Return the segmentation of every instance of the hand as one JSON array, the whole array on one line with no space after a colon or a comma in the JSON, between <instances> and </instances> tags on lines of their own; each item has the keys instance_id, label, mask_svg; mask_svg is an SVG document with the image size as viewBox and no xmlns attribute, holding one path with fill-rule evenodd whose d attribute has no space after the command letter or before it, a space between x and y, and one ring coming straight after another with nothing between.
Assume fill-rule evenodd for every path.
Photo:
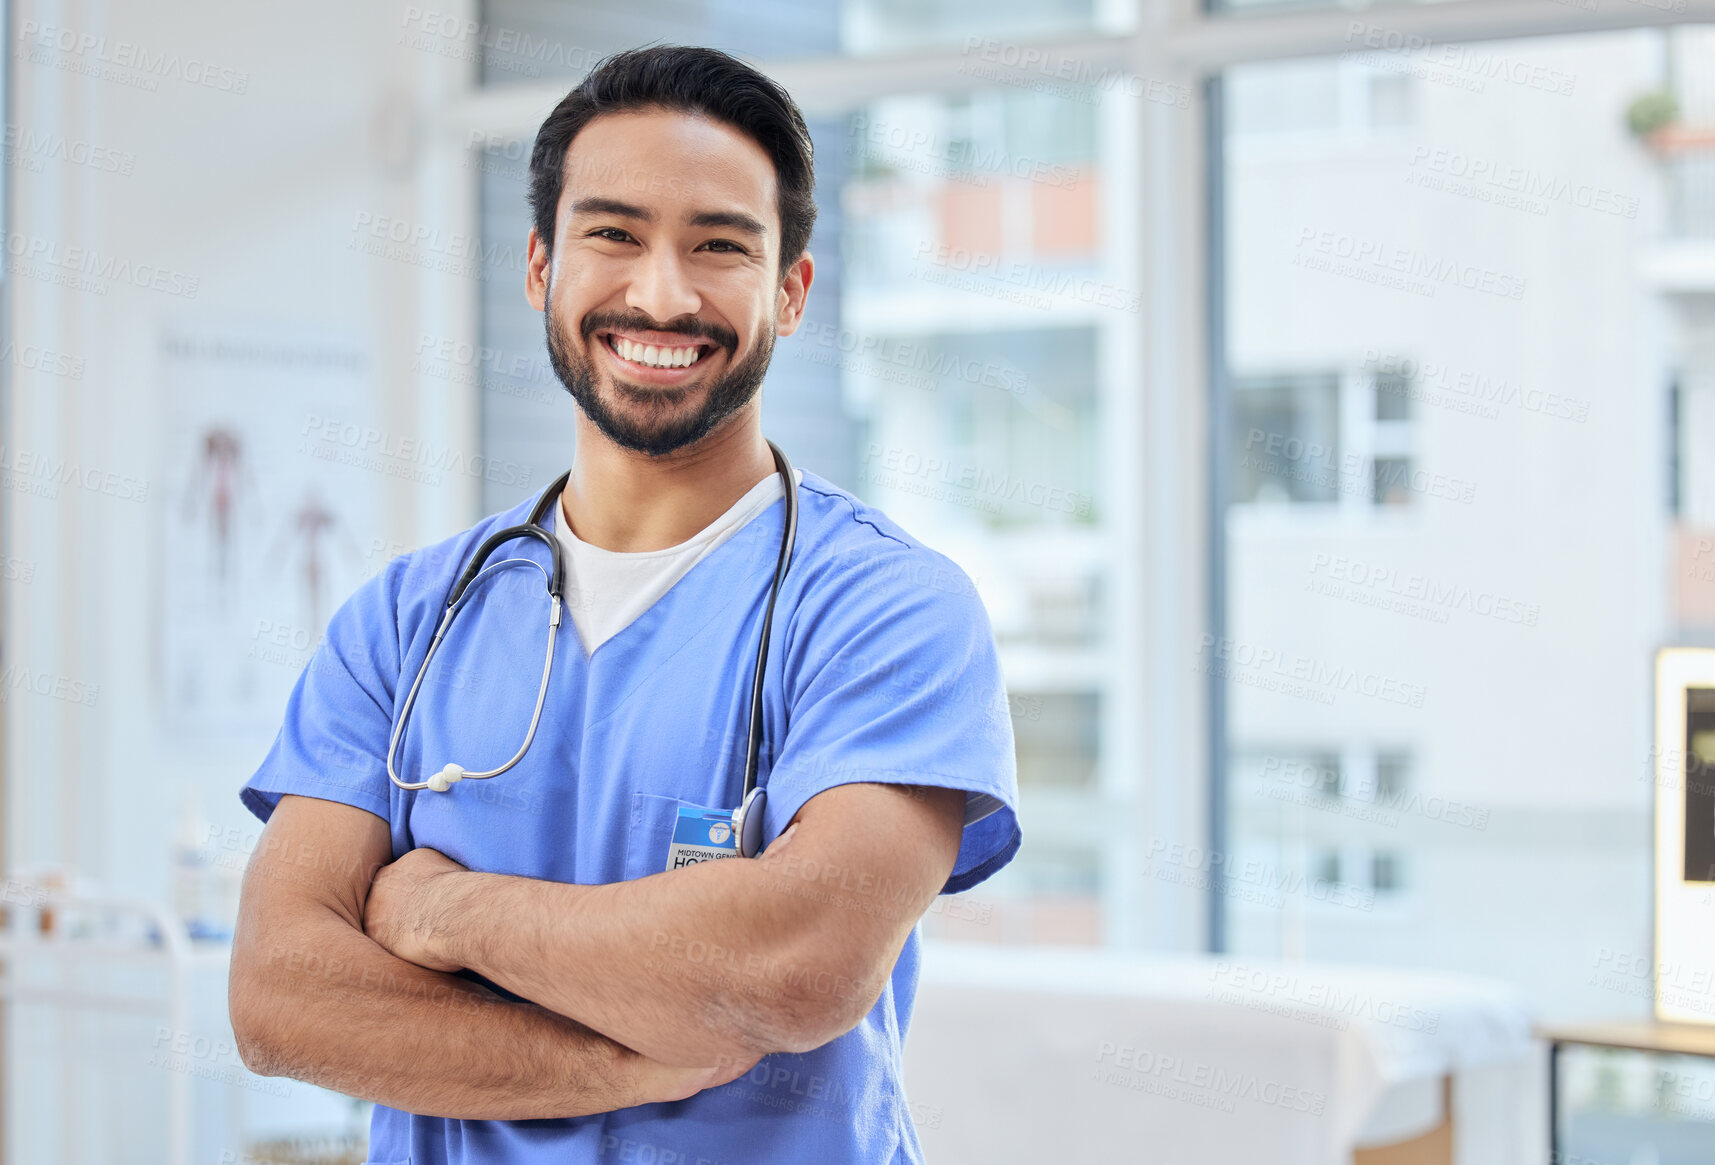
<instances>
[{"instance_id":1,"label":"hand","mask_svg":"<svg viewBox=\"0 0 1715 1165\"><path fill-rule=\"evenodd\" d=\"M665 1065L628 1049L622 1049L623 1068L631 1077L633 1094L640 1098L631 1103L671 1102L685 1099L705 1089L722 1086L745 1075L761 1057L748 1057L726 1061L711 1067L678 1067Z\"/></svg>"},{"instance_id":2,"label":"hand","mask_svg":"<svg viewBox=\"0 0 1715 1165\"><path fill-rule=\"evenodd\" d=\"M364 933L395 956L434 971L453 972L462 968L437 956L431 951L432 921L436 916L435 893L445 886L442 875L466 871L465 867L433 849L416 848L378 870L370 888L364 910Z\"/></svg>"}]
</instances>

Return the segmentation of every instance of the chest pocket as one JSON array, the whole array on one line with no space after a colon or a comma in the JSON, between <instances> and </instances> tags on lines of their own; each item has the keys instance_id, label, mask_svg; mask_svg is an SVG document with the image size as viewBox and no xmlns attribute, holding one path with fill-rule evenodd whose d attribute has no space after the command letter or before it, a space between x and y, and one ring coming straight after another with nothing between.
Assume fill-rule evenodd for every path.
<instances>
[{"instance_id":1,"label":"chest pocket","mask_svg":"<svg viewBox=\"0 0 1715 1165\"><path fill-rule=\"evenodd\" d=\"M641 792L633 792L629 814L624 863L624 879L629 881L665 871L674 827L680 807L701 807L690 801Z\"/></svg>"}]
</instances>

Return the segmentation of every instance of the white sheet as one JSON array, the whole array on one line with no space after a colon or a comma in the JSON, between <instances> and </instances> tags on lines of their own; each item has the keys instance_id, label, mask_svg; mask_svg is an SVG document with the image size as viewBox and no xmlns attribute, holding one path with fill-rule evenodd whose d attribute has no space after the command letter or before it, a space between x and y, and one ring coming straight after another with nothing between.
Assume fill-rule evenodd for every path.
<instances>
[{"instance_id":1,"label":"white sheet","mask_svg":"<svg viewBox=\"0 0 1715 1165\"><path fill-rule=\"evenodd\" d=\"M1348 1165L1354 1145L1416 1132L1424 1116L1421 1082L1490 1065L1528 1062L1533 1053L1529 1011L1521 994L1503 983L1472 977L1375 968L1208 958L1157 958L926 944L923 977L905 1054L910 1099L928 1161L937 1162L1127 1161L1159 1165ZM1396 1103L1377 1106L1397 1086Z\"/></svg>"}]
</instances>

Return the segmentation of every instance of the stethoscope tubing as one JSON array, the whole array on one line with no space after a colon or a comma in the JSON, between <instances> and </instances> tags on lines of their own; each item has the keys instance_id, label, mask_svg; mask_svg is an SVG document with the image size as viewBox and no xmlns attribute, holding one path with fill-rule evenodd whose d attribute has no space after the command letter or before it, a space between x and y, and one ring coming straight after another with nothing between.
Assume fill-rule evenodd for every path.
<instances>
[{"instance_id":1,"label":"stethoscope tubing","mask_svg":"<svg viewBox=\"0 0 1715 1165\"><path fill-rule=\"evenodd\" d=\"M462 584L456 599L447 606L401 710L390 740L387 762L388 775L394 784L405 790L432 788L442 791L452 783L465 779L488 779L505 772L517 764L527 752L539 722L551 674L553 657L562 614L562 603L559 595L550 593L551 608L548 639L543 671L529 729L519 749L506 763L486 772L470 772L450 763L439 772L440 784L433 777L420 782L404 782L394 771L395 754L411 709L428 668L456 613L472 591ZM485 567L471 581L510 563L527 563L541 570L541 564L529 558L509 558Z\"/></svg>"},{"instance_id":2,"label":"stethoscope tubing","mask_svg":"<svg viewBox=\"0 0 1715 1165\"><path fill-rule=\"evenodd\" d=\"M797 487L792 468L781 449L768 442L785 485L785 524L773 580L765 609L752 684L744 782L740 805L756 786L763 721L763 692L762 681L765 674L772 619L780 586L788 570L795 543L798 513L796 493Z\"/></svg>"},{"instance_id":3,"label":"stethoscope tubing","mask_svg":"<svg viewBox=\"0 0 1715 1165\"><path fill-rule=\"evenodd\" d=\"M569 471L550 484L536 502L526 523L495 531L475 550L449 595L434 636L403 703L389 741L386 766L391 783L403 790L447 791L451 785L465 779L488 779L510 770L527 754L539 724L551 675L558 630L562 621L563 565L559 541L541 525L542 517L569 480ZM424 677L453 620L482 578L511 563L527 563L544 572L551 601L549 633L543 671L529 728L521 746L507 762L489 771L469 772L451 762L426 780L407 783L395 770L396 753ZM763 687L774 609L795 548L798 515L797 484L792 466L781 449L771 441L767 442L784 483L785 518L781 544L763 618L750 695L745 767L740 803L733 815L734 831L745 857L760 852L761 812L765 794L758 786L763 719ZM545 569L535 558L512 557L491 564L485 560L502 544L524 536L547 544L553 565Z\"/></svg>"}]
</instances>

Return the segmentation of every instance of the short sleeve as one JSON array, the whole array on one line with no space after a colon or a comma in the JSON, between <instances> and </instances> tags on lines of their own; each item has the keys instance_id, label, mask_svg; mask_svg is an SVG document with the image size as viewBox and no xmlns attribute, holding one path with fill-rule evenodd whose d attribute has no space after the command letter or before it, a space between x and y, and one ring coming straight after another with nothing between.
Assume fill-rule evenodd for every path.
<instances>
[{"instance_id":1,"label":"short sleeve","mask_svg":"<svg viewBox=\"0 0 1715 1165\"><path fill-rule=\"evenodd\" d=\"M786 732L767 781L765 837L776 837L807 800L826 789L849 783L905 784L960 789L967 793L966 823L957 860L943 893L957 893L978 884L1007 863L1020 846L1012 730L998 656L987 615L969 579L951 561L924 548L887 543L889 550L816 582L805 591L791 622L785 656Z\"/></svg>"},{"instance_id":2,"label":"short sleeve","mask_svg":"<svg viewBox=\"0 0 1715 1165\"><path fill-rule=\"evenodd\" d=\"M330 619L325 637L300 676L288 702L282 727L265 759L240 792L243 805L266 822L285 793L345 803L389 820L389 784L385 764L395 691L400 673L400 651L394 587L401 564L397 561L357 590Z\"/></svg>"}]
</instances>

